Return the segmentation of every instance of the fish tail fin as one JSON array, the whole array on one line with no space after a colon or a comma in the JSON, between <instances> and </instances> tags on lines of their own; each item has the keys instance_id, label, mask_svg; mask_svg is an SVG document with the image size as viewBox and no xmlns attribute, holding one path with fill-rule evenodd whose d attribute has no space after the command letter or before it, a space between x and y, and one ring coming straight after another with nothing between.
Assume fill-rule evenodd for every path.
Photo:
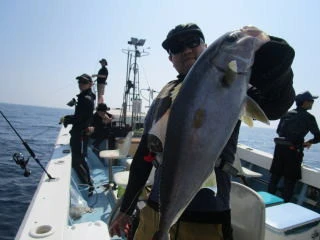
<instances>
[{"instance_id":1,"label":"fish tail fin","mask_svg":"<svg viewBox=\"0 0 320 240\"><path fill-rule=\"evenodd\" d=\"M158 231L153 235L152 240L170 240L170 236L169 233L165 232Z\"/></svg>"}]
</instances>

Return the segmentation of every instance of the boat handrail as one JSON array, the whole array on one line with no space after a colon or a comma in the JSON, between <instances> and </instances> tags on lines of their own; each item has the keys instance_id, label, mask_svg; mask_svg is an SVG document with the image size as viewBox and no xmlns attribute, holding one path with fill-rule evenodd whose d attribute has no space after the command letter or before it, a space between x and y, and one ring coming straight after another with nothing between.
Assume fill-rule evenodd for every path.
<instances>
[{"instance_id":1,"label":"boat handrail","mask_svg":"<svg viewBox=\"0 0 320 240\"><path fill-rule=\"evenodd\" d=\"M238 148L237 151L239 155L240 159L241 159L258 166L268 170L270 169L273 157L273 155L269 153L267 153L263 151L252 148L243 144L238 144ZM319 188L320 176L320 171L319 169L310 167L311 166L302 165L302 177L301 182L313 187L318 188Z\"/></svg>"}]
</instances>

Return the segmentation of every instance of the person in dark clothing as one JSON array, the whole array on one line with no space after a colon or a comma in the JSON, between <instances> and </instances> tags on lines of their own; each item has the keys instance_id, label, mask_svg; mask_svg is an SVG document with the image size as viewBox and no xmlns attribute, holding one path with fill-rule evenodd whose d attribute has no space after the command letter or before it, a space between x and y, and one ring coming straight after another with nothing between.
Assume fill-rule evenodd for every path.
<instances>
[{"instance_id":1,"label":"person in dark clothing","mask_svg":"<svg viewBox=\"0 0 320 240\"><path fill-rule=\"evenodd\" d=\"M106 66L108 65L107 61L104 58L99 61L101 65L101 67L97 74L92 75L92 77L97 77L97 84L98 100L98 104L100 103L104 103L104 99L105 87L108 76L108 70Z\"/></svg>"},{"instance_id":2,"label":"person in dark clothing","mask_svg":"<svg viewBox=\"0 0 320 240\"><path fill-rule=\"evenodd\" d=\"M71 136L70 141L71 150L72 158L72 168L76 171L79 178L82 182L89 185L89 193L91 194L94 188L91 179L90 175L89 168L85 159L87 153L88 137L86 133L88 129L90 123L92 119L94 108L94 102L96 97L91 88L93 84L92 80L90 76L86 74L82 74L76 78L78 81L80 92L77 96L77 103L76 103L74 115L70 115L64 116L62 122L65 127L69 124L73 125L70 131Z\"/></svg>"},{"instance_id":3,"label":"person in dark clothing","mask_svg":"<svg viewBox=\"0 0 320 240\"><path fill-rule=\"evenodd\" d=\"M304 148L309 148L313 144L320 142L320 132L315 117L307 111L311 109L315 99L319 97L313 96L307 91L296 96L296 102L297 108L290 111L281 118L277 130L279 138L275 138L275 147L273 161L270 169L271 175L270 182L268 188L268 192L275 194L277 190L277 186L281 178L284 177L284 186L283 197L285 202L289 202L293 195L296 183L301 177L301 166L304 154ZM305 137L309 132L313 134L315 138L305 141Z\"/></svg>"},{"instance_id":4,"label":"person in dark clothing","mask_svg":"<svg viewBox=\"0 0 320 240\"><path fill-rule=\"evenodd\" d=\"M110 108L108 108L106 104L102 103L101 103L97 106L96 111L93 116L93 120L91 126L88 128L91 133L90 137L94 139L93 143L92 144L94 148L94 150L99 152L100 150L100 145L103 141L104 140L109 138L112 125L112 118L113 118L112 114L111 114L106 111L110 110Z\"/></svg>"},{"instance_id":5,"label":"person in dark clothing","mask_svg":"<svg viewBox=\"0 0 320 240\"><path fill-rule=\"evenodd\" d=\"M199 56L206 48L205 39L201 30L195 23L178 25L168 33L166 40L162 44L163 48L169 53L169 59L179 74L178 79L170 82L163 88L149 110L145 120L144 132L137 150L134 156L130 170L129 180L120 209L120 212L110 224L110 235L120 234L120 230L128 233L131 221L131 216L135 208L139 195L147 180L153 165L149 160L150 154L148 133L159 111L164 112L171 106L171 92L175 91L183 81L188 72ZM220 157L220 162L215 169L218 191L216 197L213 191L199 191L182 215L180 219L171 229L176 234L175 230L179 229L178 239L232 239L230 201L231 176L226 170L228 165L232 165L237 146L240 124L240 120L234 130ZM262 108L269 119L278 119L289 109L293 102L295 94L292 84L293 75L291 67L294 56L294 51L284 40L270 36L270 40L261 47L256 53L256 60L253 67L250 82L252 86L248 91L248 95L254 99ZM151 239L158 226L153 220L159 219L159 196L157 191L159 169L155 175L155 182L145 208L141 210L139 226L134 237L140 240Z\"/></svg>"}]
</instances>

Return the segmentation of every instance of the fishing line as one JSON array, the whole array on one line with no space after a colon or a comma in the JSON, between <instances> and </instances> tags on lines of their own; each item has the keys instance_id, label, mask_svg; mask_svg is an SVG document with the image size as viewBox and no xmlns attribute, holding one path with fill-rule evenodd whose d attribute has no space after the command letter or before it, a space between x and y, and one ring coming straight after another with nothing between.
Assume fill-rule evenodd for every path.
<instances>
[{"instance_id":1,"label":"fishing line","mask_svg":"<svg viewBox=\"0 0 320 240\"><path fill-rule=\"evenodd\" d=\"M54 178L48 173L39 160L36 156L32 149L30 147L27 142L25 142L16 130L11 123L6 117L1 110L0 112L3 117L7 122L11 128L15 133L21 141L24 146L28 152L31 156L42 169L46 174L48 176L49 180L52 180L56 178ZM27 166L29 159L26 161L24 161L22 154L14 154L14 159L15 161L19 166L25 170L24 176L26 176L26 177L30 175L31 171L27 169Z\"/></svg>"},{"instance_id":2,"label":"fishing line","mask_svg":"<svg viewBox=\"0 0 320 240\"><path fill-rule=\"evenodd\" d=\"M45 130L41 131L38 133L37 133L32 136L31 135L31 140L32 140L39 136L40 135L42 135L48 131L48 129L53 128L49 126L47 126Z\"/></svg>"},{"instance_id":3,"label":"fishing line","mask_svg":"<svg viewBox=\"0 0 320 240\"><path fill-rule=\"evenodd\" d=\"M50 91L50 95L55 94L56 94L61 91L67 89L69 89L70 88L71 90L71 85L74 85L74 83L70 81L69 83L61 87L56 89L56 90L52 92L53 91Z\"/></svg>"},{"instance_id":4,"label":"fishing line","mask_svg":"<svg viewBox=\"0 0 320 240\"><path fill-rule=\"evenodd\" d=\"M96 50L94 54L93 55L95 58L96 59L94 64L92 63L91 62L90 67L93 73L88 74L91 76L94 74L97 74L101 67L99 61L103 58L107 59L107 57L104 57L108 55L104 50L105 46L105 43L107 39L104 39L103 36L98 36L100 37L95 38L96 42L95 46L98 46L94 49ZM96 76L94 81L92 78L93 82L92 90L95 95L97 95L98 90L97 89L97 78ZM107 81L106 84L107 86ZM98 102L97 100L96 102Z\"/></svg>"},{"instance_id":5,"label":"fishing line","mask_svg":"<svg viewBox=\"0 0 320 240\"><path fill-rule=\"evenodd\" d=\"M150 107L151 103L153 102L154 96L153 94L155 93L159 93L157 91L151 88L146 74L145 69L142 64L142 66L141 66L143 73L144 77L148 87L147 89L140 89L140 95L144 100L148 102L148 106L144 106L147 107L145 108ZM142 91L147 91L148 93L148 97L143 96Z\"/></svg>"},{"instance_id":6,"label":"fishing line","mask_svg":"<svg viewBox=\"0 0 320 240\"><path fill-rule=\"evenodd\" d=\"M147 75L146 76L146 72L144 66L143 65L141 66L143 73L144 77L148 87L150 90L150 86Z\"/></svg>"}]
</instances>

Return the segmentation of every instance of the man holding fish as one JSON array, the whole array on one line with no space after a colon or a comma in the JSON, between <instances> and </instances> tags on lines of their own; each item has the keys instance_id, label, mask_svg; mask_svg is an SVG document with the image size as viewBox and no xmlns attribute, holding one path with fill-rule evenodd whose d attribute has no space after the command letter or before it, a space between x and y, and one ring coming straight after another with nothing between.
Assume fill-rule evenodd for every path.
<instances>
[{"instance_id":1,"label":"man holding fish","mask_svg":"<svg viewBox=\"0 0 320 240\"><path fill-rule=\"evenodd\" d=\"M194 23L180 24L170 31L162 45L169 55L169 59L178 73L178 79L170 82L165 86L154 101L145 120L144 133L131 165L129 180L119 213L110 225L110 235L120 235L120 229L127 234L130 227L130 220L139 196L145 185L153 165L157 166L153 187L145 207L141 210L139 225L134 238L138 240L175 239L213 239L226 240L233 239L231 224L230 195L231 176L228 170L233 163L237 145L239 130L241 122L239 118L243 119L247 124L252 125L252 118L268 123L268 119L273 120L277 119L290 108L294 100L295 94L292 84L293 74L291 67L295 51L282 39L269 36L255 27L245 27L239 30L227 33L218 39L207 48L202 30ZM218 190L213 190L210 181L213 172L215 172Z\"/></svg>"}]
</instances>

